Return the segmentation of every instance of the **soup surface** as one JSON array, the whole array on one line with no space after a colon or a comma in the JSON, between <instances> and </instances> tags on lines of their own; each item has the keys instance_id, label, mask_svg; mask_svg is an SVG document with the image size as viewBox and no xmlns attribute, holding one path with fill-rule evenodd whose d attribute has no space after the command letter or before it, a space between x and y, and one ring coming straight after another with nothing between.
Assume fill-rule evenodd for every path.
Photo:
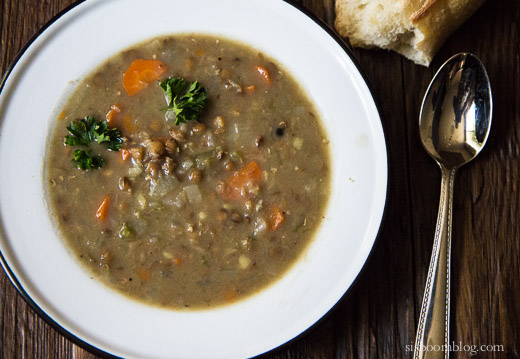
<instances>
[{"instance_id":1,"label":"soup surface","mask_svg":"<svg viewBox=\"0 0 520 359\"><path fill-rule=\"evenodd\" d=\"M329 194L330 177L328 143L314 107L291 76L273 60L242 44L205 35L177 35L152 39L112 57L84 79L70 97L58 119L49 145L45 167L49 201L60 231L81 262L106 284L131 297L151 304L173 308L205 308L230 303L260 290L284 274L305 249L320 223Z\"/></svg>"}]
</instances>

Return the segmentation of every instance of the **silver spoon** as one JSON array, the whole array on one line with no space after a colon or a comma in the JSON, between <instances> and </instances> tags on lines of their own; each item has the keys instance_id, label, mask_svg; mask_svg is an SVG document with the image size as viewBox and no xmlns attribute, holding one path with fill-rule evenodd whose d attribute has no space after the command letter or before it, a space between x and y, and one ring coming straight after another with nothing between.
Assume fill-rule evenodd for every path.
<instances>
[{"instance_id":1,"label":"silver spoon","mask_svg":"<svg viewBox=\"0 0 520 359\"><path fill-rule=\"evenodd\" d=\"M419 320L414 352L414 359L448 358L450 349L449 342L450 282L453 187L455 175L458 168L467 163L477 156L484 146L488 137L491 125L492 101L490 83L486 70L477 57L468 53L460 53L447 60L436 74L427 91L423 101L420 116L420 136L424 147L440 166L442 177L439 207L432 254Z\"/></svg>"}]
</instances>

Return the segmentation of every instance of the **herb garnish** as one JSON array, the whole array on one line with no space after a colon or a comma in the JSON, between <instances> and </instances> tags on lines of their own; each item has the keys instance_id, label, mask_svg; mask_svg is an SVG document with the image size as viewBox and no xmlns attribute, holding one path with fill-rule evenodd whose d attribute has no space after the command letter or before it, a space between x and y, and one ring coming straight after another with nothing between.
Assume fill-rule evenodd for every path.
<instances>
[{"instance_id":1,"label":"herb garnish","mask_svg":"<svg viewBox=\"0 0 520 359\"><path fill-rule=\"evenodd\" d=\"M70 135L64 136L64 144L71 146L78 146L89 147L92 142L97 142L106 146L109 151L119 151L122 147L123 139L119 130L115 128L109 128L106 121L98 121L92 116L88 116L78 121L73 121L67 128ZM73 161L78 169L87 170L100 168L106 163L100 154L91 155L91 151L76 149L73 153Z\"/></svg>"},{"instance_id":2,"label":"herb garnish","mask_svg":"<svg viewBox=\"0 0 520 359\"><path fill-rule=\"evenodd\" d=\"M87 116L79 121L72 122L67 128L70 135L65 136L65 144L72 146L84 146L88 147L94 141L105 144L109 150L116 151L121 150L123 141L121 134L117 128L108 128L107 121L98 121L92 116Z\"/></svg>"},{"instance_id":3,"label":"herb garnish","mask_svg":"<svg viewBox=\"0 0 520 359\"><path fill-rule=\"evenodd\" d=\"M101 168L105 163L104 159L98 154L94 155L91 154L91 151L79 150L81 149L76 149L73 153L73 161L78 169L84 170L97 169Z\"/></svg>"},{"instance_id":4,"label":"herb garnish","mask_svg":"<svg viewBox=\"0 0 520 359\"><path fill-rule=\"evenodd\" d=\"M182 78L170 77L159 82L159 86L165 91L165 97L168 107L166 108L167 112L173 115L175 119L175 125L181 123L185 123L189 120L197 120L204 106L207 99L207 91L196 81L188 85L186 81Z\"/></svg>"}]
</instances>

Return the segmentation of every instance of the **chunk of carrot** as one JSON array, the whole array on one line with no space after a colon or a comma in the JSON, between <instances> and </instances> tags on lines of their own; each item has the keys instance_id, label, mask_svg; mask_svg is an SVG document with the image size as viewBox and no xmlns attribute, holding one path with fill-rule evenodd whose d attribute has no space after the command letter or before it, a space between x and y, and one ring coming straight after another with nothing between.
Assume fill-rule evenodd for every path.
<instances>
[{"instance_id":1,"label":"chunk of carrot","mask_svg":"<svg viewBox=\"0 0 520 359\"><path fill-rule=\"evenodd\" d=\"M65 116L65 111L64 111L60 112L60 113L57 118L57 120L62 120Z\"/></svg>"},{"instance_id":2,"label":"chunk of carrot","mask_svg":"<svg viewBox=\"0 0 520 359\"><path fill-rule=\"evenodd\" d=\"M279 207L275 206L271 209L271 211L269 215L268 221L270 229L273 231L277 230L282 224L285 220L285 216L283 211L279 209Z\"/></svg>"},{"instance_id":3,"label":"chunk of carrot","mask_svg":"<svg viewBox=\"0 0 520 359\"><path fill-rule=\"evenodd\" d=\"M123 161L126 161L130 156L130 151L127 149L122 149L121 152L121 157Z\"/></svg>"},{"instance_id":4,"label":"chunk of carrot","mask_svg":"<svg viewBox=\"0 0 520 359\"><path fill-rule=\"evenodd\" d=\"M243 91L246 93L254 93L255 91L255 86L253 85L249 86L247 86L243 88Z\"/></svg>"},{"instance_id":5,"label":"chunk of carrot","mask_svg":"<svg viewBox=\"0 0 520 359\"><path fill-rule=\"evenodd\" d=\"M256 71L260 74L261 77L265 80L267 84L271 85L272 84L272 80L270 72L264 67L260 66L255 66Z\"/></svg>"},{"instance_id":6,"label":"chunk of carrot","mask_svg":"<svg viewBox=\"0 0 520 359\"><path fill-rule=\"evenodd\" d=\"M146 281L150 279L150 272L147 268L143 267L140 267L137 272L139 278Z\"/></svg>"},{"instance_id":7,"label":"chunk of carrot","mask_svg":"<svg viewBox=\"0 0 520 359\"><path fill-rule=\"evenodd\" d=\"M236 291L232 289L229 289L225 291L223 295L224 295L224 300L226 301L230 301L234 300L237 296L237 292Z\"/></svg>"},{"instance_id":8,"label":"chunk of carrot","mask_svg":"<svg viewBox=\"0 0 520 359\"><path fill-rule=\"evenodd\" d=\"M112 109L108 111L106 115L106 121L108 125L113 126L114 126L114 124L117 113L115 110Z\"/></svg>"},{"instance_id":9,"label":"chunk of carrot","mask_svg":"<svg viewBox=\"0 0 520 359\"><path fill-rule=\"evenodd\" d=\"M111 109L117 112L117 113L121 113L122 112L121 105L119 103L115 103L115 104L111 106Z\"/></svg>"},{"instance_id":10,"label":"chunk of carrot","mask_svg":"<svg viewBox=\"0 0 520 359\"><path fill-rule=\"evenodd\" d=\"M122 126L125 133L125 134L129 134L136 133L139 129L137 125L132 117L129 113L126 113L123 117L122 122Z\"/></svg>"},{"instance_id":11,"label":"chunk of carrot","mask_svg":"<svg viewBox=\"0 0 520 359\"><path fill-rule=\"evenodd\" d=\"M186 58L185 62L186 70L190 72L191 71L193 70L195 63L193 59L194 58L188 57L190 58Z\"/></svg>"},{"instance_id":12,"label":"chunk of carrot","mask_svg":"<svg viewBox=\"0 0 520 359\"><path fill-rule=\"evenodd\" d=\"M110 201L110 199L109 195L106 195L97 210L95 215L97 219L104 220L106 219L108 212L109 205Z\"/></svg>"},{"instance_id":13,"label":"chunk of carrot","mask_svg":"<svg viewBox=\"0 0 520 359\"><path fill-rule=\"evenodd\" d=\"M257 163L253 161L248 164L243 168L237 171L229 178L225 181L225 185L223 190L221 194L225 199L232 200L238 200L249 194L253 188L259 184L261 179L261 172L259 167Z\"/></svg>"},{"instance_id":14,"label":"chunk of carrot","mask_svg":"<svg viewBox=\"0 0 520 359\"><path fill-rule=\"evenodd\" d=\"M180 258L176 257L172 259L173 264L177 265L181 265L182 262Z\"/></svg>"},{"instance_id":15,"label":"chunk of carrot","mask_svg":"<svg viewBox=\"0 0 520 359\"><path fill-rule=\"evenodd\" d=\"M167 71L167 67L161 60L137 59L132 62L123 75L123 87L128 95L132 96L144 89L151 83L159 78L160 75Z\"/></svg>"},{"instance_id":16,"label":"chunk of carrot","mask_svg":"<svg viewBox=\"0 0 520 359\"><path fill-rule=\"evenodd\" d=\"M121 109L119 105L117 104L113 104L115 105L112 105L110 110L107 112L106 116L106 120L107 124L113 127L115 126L115 122L117 117L117 115L121 113Z\"/></svg>"}]
</instances>

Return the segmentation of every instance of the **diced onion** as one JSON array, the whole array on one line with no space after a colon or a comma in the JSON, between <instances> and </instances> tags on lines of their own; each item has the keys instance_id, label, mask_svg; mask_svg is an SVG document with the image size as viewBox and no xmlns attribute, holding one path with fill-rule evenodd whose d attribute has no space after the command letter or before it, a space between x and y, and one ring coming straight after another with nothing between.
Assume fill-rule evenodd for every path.
<instances>
[{"instance_id":1,"label":"diced onion","mask_svg":"<svg viewBox=\"0 0 520 359\"><path fill-rule=\"evenodd\" d=\"M238 138L243 142L249 141L253 142L254 141L256 137L253 133L253 129L251 127L247 122L243 121L237 121L233 126L233 131Z\"/></svg>"},{"instance_id":2,"label":"diced onion","mask_svg":"<svg viewBox=\"0 0 520 359\"><path fill-rule=\"evenodd\" d=\"M170 195L166 195L168 196L163 197L161 202L162 202L163 205L171 207L171 206L176 205L176 198Z\"/></svg>"},{"instance_id":3,"label":"diced onion","mask_svg":"<svg viewBox=\"0 0 520 359\"><path fill-rule=\"evenodd\" d=\"M132 222L132 228L135 232L137 236L142 236L149 232L149 223L145 219L141 219Z\"/></svg>"},{"instance_id":4,"label":"diced onion","mask_svg":"<svg viewBox=\"0 0 520 359\"><path fill-rule=\"evenodd\" d=\"M161 41L160 41L157 39L153 41L146 45L145 46L146 49L150 51L157 51L161 49Z\"/></svg>"},{"instance_id":5,"label":"diced onion","mask_svg":"<svg viewBox=\"0 0 520 359\"><path fill-rule=\"evenodd\" d=\"M205 152L198 155L195 159L195 164L198 169L204 169L210 166L211 163L214 157L214 152L212 151L208 151L210 152Z\"/></svg>"},{"instance_id":6,"label":"diced onion","mask_svg":"<svg viewBox=\"0 0 520 359\"><path fill-rule=\"evenodd\" d=\"M150 181L150 193L149 191L150 196L161 197L165 197L168 193L174 189L177 182L176 178L173 176L167 177L160 178L156 180L152 179Z\"/></svg>"},{"instance_id":7,"label":"diced onion","mask_svg":"<svg viewBox=\"0 0 520 359\"><path fill-rule=\"evenodd\" d=\"M184 207L185 204L187 199L186 197L186 193L184 191L180 191L182 192L179 192L175 199L173 203L176 207L180 208Z\"/></svg>"},{"instance_id":8,"label":"diced onion","mask_svg":"<svg viewBox=\"0 0 520 359\"><path fill-rule=\"evenodd\" d=\"M263 205L263 200L259 200L255 207L255 211L258 212L262 209Z\"/></svg>"},{"instance_id":9,"label":"diced onion","mask_svg":"<svg viewBox=\"0 0 520 359\"><path fill-rule=\"evenodd\" d=\"M265 220L261 217L258 217L255 222L254 225L254 236L256 236L262 232L267 228L267 224Z\"/></svg>"},{"instance_id":10,"label":"diced onion","mask_svg":"<svg viewBox=\"0 0 520 359\"><path fill-rule=\"evenodd\" d=\"M303 144L303 139L301 138L295 138L293 141L293 145L295 149L300 150L302 148Z\"/></svg>"},{"instance_id":11,"label":"diced onion","mask_svg":"<svg viewBox=\"0 0 520 359\"><path fill-rule=\"evenodd\" d=\"M141 174L143 170L142 169L141 167L133 166L134 167L130 167L128 170L129 177L132 179L134 179Z\"/></svg>"},{"instance_id":12,"label":"diced onion","mask_svg":"<svg viewBox=\"0 0 520 359\"><path fill-rule=\"evenodd\" d=\"M157 187L157 181L153 179L152 178L149 182L149 195L152 196L154 195L156 187Z\"/></svg>"},{"instance_id":13,"label":"diced onion","mask_svg":"<svg viewBox=\"0 0 520 359\"><path fill-rule=\"evenodd\" d=\"M240 255L239 260L239 267L242 269L247 269L251 263L251 259L244 255Z\"/></svg>"},{"instance_id":14,"label":"diced onion","mask_svg":"<svg viewBox=\"0 0 520 359\"><path fill-rule=\"evenodd\" d=\"M143 194L138 193L136 197L138 202L141 209L144 209L147 205L147 201Z\"/></svg>"},{"instance_id":15,"label":"diced onion","mask_svg":"<svg viewBox=\"0 0 520 359\"><path fill-rule=\"evenodd\" d=\"M180 123L178 127L179 131L184 132L184 133L188 131L188 127L187 123Z\"/></svg>"},{"instance_id":16,"label":"diced onion","mask_svg":"<svg viewBox=\"0 0 520 359\"><path fill-rule=\"evenodd\" d=\"M198 186L199 185L190 185L183 188L184 193L185 192L189 202L193 204L201 203L202 199L201 193Z\"/></svg>"},{"instance_id":17,"label":"diced onion","mask_svg":"<svg viewBox=\"0 0 520 359\"><path fill-rule=\"evenodd\" d=\"M191 169L194 165L194 164L193 160L189 159L185 159L187 160L182 161L181 165L182 169L186 170Z\"/></svg>"},{"instance_id":18,"label":"diced onion","mask_svg":"<svg viewBox=\"0 0 520 359\"><path fill-rule=\"evenodd\" d=\"M211 134L210 132L208 135L207 133L206 140L206 145L210 148L212 148L215 144L214 138Z\"/></svg>"},{"instance_id":19,"label":"diced onion","mask_svg":"<svg viewBox=\"0 0 520 359\"><path fill-rule=\"evenodd\" d=\"M176 119L176 114L173 110L169 110L165 112L165 120L168 121L175 121Z\"/></svg>"}]
</instances>

